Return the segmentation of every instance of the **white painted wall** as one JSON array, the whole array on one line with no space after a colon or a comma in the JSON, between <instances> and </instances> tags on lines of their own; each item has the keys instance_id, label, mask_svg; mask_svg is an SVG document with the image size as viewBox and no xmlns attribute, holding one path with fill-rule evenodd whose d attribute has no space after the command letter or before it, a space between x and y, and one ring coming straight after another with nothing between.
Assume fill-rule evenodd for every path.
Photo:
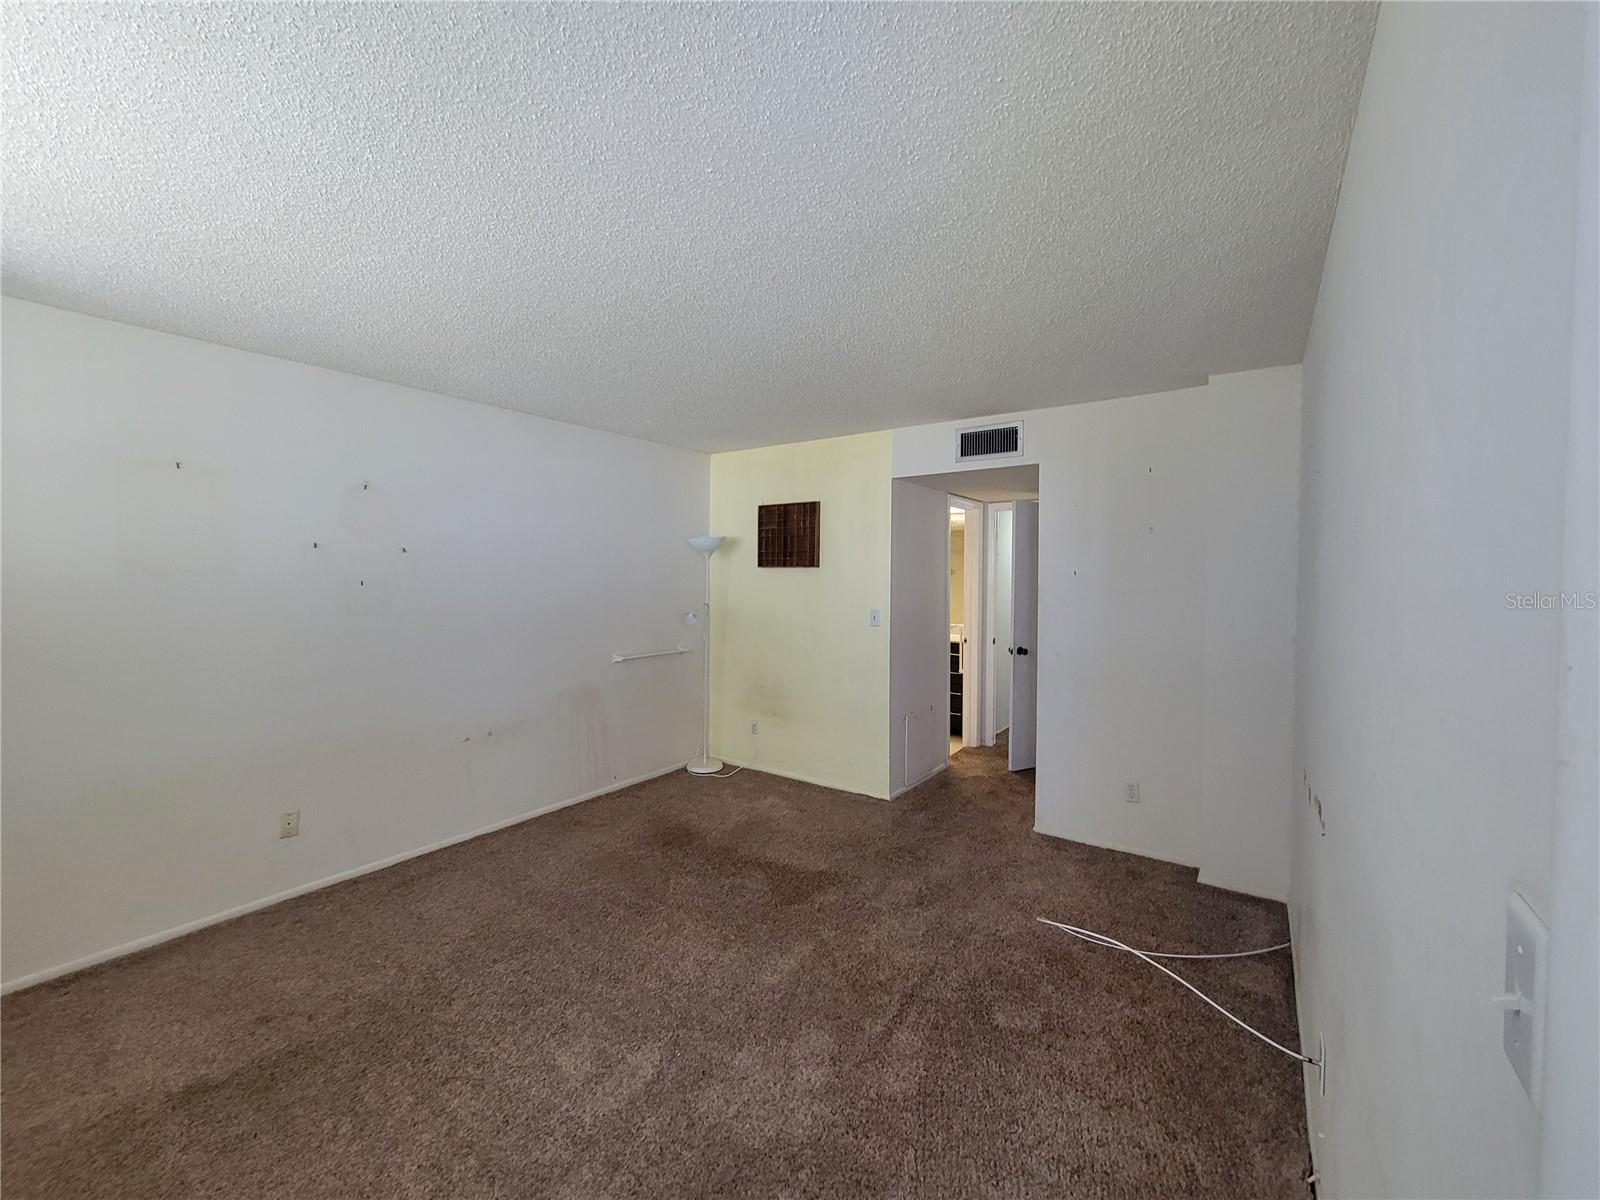
<instances>
[{"instance_id":1,"label":"white painted wall","mask_svg":"<svg viewBox=\"0 0 1600 1200\"><path fill-rule=\"evenodd\" d=\"M1204 878L1279 899L1287 894L1286 810L1293 790L1284 702L1292 680L1299 389L1298 367L1213 378L1208 387L1028 412L1022 457L1003 464L1039 463L1040 524L1036 826L1040 832L1197 866ZM895 430L893 469L897 478L953 470L958 422ZM1140 783L1140 804L1123 800L1124 783ZM1208 714L1215 710L1210 729L1212 781L1207 781ZM1250 506L1261 509L1245 529L1235 525Z\"/></svg>"},{"instance_id":2,"label":"white painted wall","mask_svg":"<svg viewBox=\"0 0 1600 1200\"><path fill-rule=\"evenodd\" d=\"M1552 883L1549 1027L1538 1192L1543 1197L1600 1197L1600 1021L1600 894L1600 658L1600 624L1590 612L1572 608L1563 613L1563 647L1554 874ZM1600 590L1600 335L1600 186L1600 156L1597 152L1600 113L1600 6L1586 7L1583 96L1574 267L1573 344L1568 436L1563 591Z\"/></svg>"},{"instance_id":3,"label":"white painted wall","mask_svg":"<svg viewBox=\"0 0 1600 1200\"><path fill-rule=\"evenodd\" d=\"M890 653L890 795L917 783L946 766L949 742L949 635L947 619L949 528L947 493L895 478L891 492L892 523Z\"/></svg>"},{"instance_id":4,"label":"white painted wall","mask_svg":"<svg viewBox=\"0 0 1600 1200\"><path fill-rule=\"evenodd\" d=\"M682 541L707 525L707 456L5 299L4 304L4 636L3 979L12 984L170 930L685 762L698 738L699 659L693 655L615 666L609 655L690 641L677 618L701 600L701 560ZM301 836L279 841L277 815L300 809Z\"/></svg>"},{"instance_id":5,"label":"white painted wall","mask_svg":"<svg viewBox=\"0 0 1600 1200\"><path fill-rule=\"evenodd\" d=\"M1550 913L1561 613L1507 608L1506 594L1561 589L1570 387L1579 79L1584 9L1578 5L1396 5L1382 7L1306 357L1297 712L1299 762L1321 804L1327 832L1305 802L1294 805L1294 923L1303 1039L1327 1035L1327 1098L1308 1087L1309 1120L1324 1197L1527 1196L1535 1191L1541 1121L1501 1053L1501 1017L1488 999L1501 990L1507 896L1520 889L1540 912Z\"/></svg>"},{"instance_id":6,"label":"white painted wall","mask_svg":"<svg viewBox=\"0 0 1600 1200\"><path fill-rule=\"evenodd\" d=\"M1289 894L1289 848L1294 784L1293 655L1297 573L1300 407L1283 399L1299 389L1296 367L1215 377L1209 384L1204 568L1205 600L1199 846L1200 882L1258 895L1285 897Z\"/></svg>"},{"instance_id":7,"label":"white painted wall","mask_svg":"<svg viewBox=\"0 0 1600 1200\"><path fill-rule=\"evenodd\" d=\"M1197 389L1061 409L1049 456L1041 462L1039 515L1038 742L1036 828L1045 833L1198 866L1204 685L1207 392ZM1124 782L1139 782L1143 801L1131 805L1124 800ZM1030 431L1037 440L1045 433L1034 420Z\"/></svg>"}]
</instances>

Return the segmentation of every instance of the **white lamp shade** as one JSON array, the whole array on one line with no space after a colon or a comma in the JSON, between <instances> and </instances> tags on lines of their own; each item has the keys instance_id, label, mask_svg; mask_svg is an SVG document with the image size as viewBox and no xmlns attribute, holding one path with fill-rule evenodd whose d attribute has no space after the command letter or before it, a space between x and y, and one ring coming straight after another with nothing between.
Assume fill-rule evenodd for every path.
<instances>
[{"instance_id":1,"label":"white lamp shade","mask_svg":"<svg viewBox=\"0 0 1600 1200\"><path fill-rule=\"evenodd\" d=\"M708 555L715 552L723 543L727 539L722 535L705 535L689 538L688 542L695 550Z\"/></svg>"}]
</instances>

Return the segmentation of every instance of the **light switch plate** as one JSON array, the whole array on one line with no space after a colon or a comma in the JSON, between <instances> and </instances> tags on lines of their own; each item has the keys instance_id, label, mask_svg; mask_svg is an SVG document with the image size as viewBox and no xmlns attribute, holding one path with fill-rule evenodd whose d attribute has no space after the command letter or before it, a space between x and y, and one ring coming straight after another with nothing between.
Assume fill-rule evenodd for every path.
<instances>
[{"instance_id":1,"label":"light switch plate","mask_svg":"<svg viewBox=\"0 0 1600 1200\"><path fill-rule=\"evenodd\" d=\"M1521 895L1513 892L1508 904L1504 990L1507 995L1521 995L1521 1011L1509 1010L1503 1013L1503 1046L1505 1054L1537 1109L1539 1105L1544 1051L1546 974L1549 928Z\"/></svg>"}]
</instances>

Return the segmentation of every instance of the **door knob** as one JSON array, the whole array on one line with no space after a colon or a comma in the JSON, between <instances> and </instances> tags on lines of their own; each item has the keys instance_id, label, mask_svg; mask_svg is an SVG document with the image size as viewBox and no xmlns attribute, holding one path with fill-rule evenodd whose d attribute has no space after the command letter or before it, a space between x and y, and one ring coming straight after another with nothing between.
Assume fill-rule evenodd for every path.
<instances>
[{"instance_id":1,"label":"door knob","mask_svg":"<svg viewBox=\"0 0 1600 1200\"><path fill-rule=\"evenodd\" d=\"M1030 651L1025 647L1017 647L1016 654L1026 656Z\"/></svg>"}]
</instances>

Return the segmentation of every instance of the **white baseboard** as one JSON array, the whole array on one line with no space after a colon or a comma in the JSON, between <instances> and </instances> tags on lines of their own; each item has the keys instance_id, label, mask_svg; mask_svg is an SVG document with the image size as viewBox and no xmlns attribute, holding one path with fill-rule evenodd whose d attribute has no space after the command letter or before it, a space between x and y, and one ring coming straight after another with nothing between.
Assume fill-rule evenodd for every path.
<instances>
[{"instance_id":1,"label":"white baseboard","mask_svg":"<svg viewBox=\"0 0 1600 1200\"><path fill-rule=\"evenodd\" d=\"M919 786L949 768L948 758L944 763L937 765L916 780L892 792L890 799L894 799Z\"/></svg>"},{"instance_id":2,"label":"white baseboard","mask_svg":"<svg viewBox=\"0 0 1600 1200\"><path fill-rule=\"evenodd\" d=\"M1229 891L1241 895L1287 904L1287 898L1270 894L1206 876L1199 865L1149 850L1111 842L1061 834L1036 826L1035 833L1057 840L1073 842L1168 863L1196 871L1196 882L1204 886Z\"/></svg>"},{"instance_id":3,"label":"white baseboard","mask_svg":"<svg viewBox=\"0 0 1600 1200\"><path fill-rule=\"evenodd\" d=\"M836 782L788 771L780 770L767 765L745 762L723 755L714 755L728 765L809 784L852 795L864 796L876 800L885 800L885 796L862 791Z\"/></svg>"},{"instance_id":4,"label":"white baseboard","mask_svg":"<svg viewBox=\"0 0 1600 1200\"><path fill-rule=\"evenodd\" d=\"M1251 897L1268 900L1287 905L1287 896L1273 894L1260 888L1256 885L1243 885L1236 881L1226 880L1211 877L1202 869L1197 880L1202 885Z\"/></svg>"},{"instance_id":5,"label":"white baseboard","mask_svg":"<svg viewBox=\"0 0 1600 1200\"><path fill-rule=\"evenodd\" d=\"M1166 855L1139 848L1077 836L1068 835L1041 828L1035 825L1034 833L1060 841L1071 842L1163 862L1193 870L1198 874L1199 866Z\"/></svg>"},{"instance_id":6,"label":"white baseboard","mask_svg":"<svg viewBox=\"0 0 1600 1200\"><path fill-rule=\"evenodd\" d=\"M428 854L596 798L684 769L686 762L680 762L564 800L538 808L486 826L304 884L201 918L183 923L71 961L31 973L0 984L0 994L6 994L70 974L107 961L128 955L306 894Z\"/></svg>"}]
</instances>

